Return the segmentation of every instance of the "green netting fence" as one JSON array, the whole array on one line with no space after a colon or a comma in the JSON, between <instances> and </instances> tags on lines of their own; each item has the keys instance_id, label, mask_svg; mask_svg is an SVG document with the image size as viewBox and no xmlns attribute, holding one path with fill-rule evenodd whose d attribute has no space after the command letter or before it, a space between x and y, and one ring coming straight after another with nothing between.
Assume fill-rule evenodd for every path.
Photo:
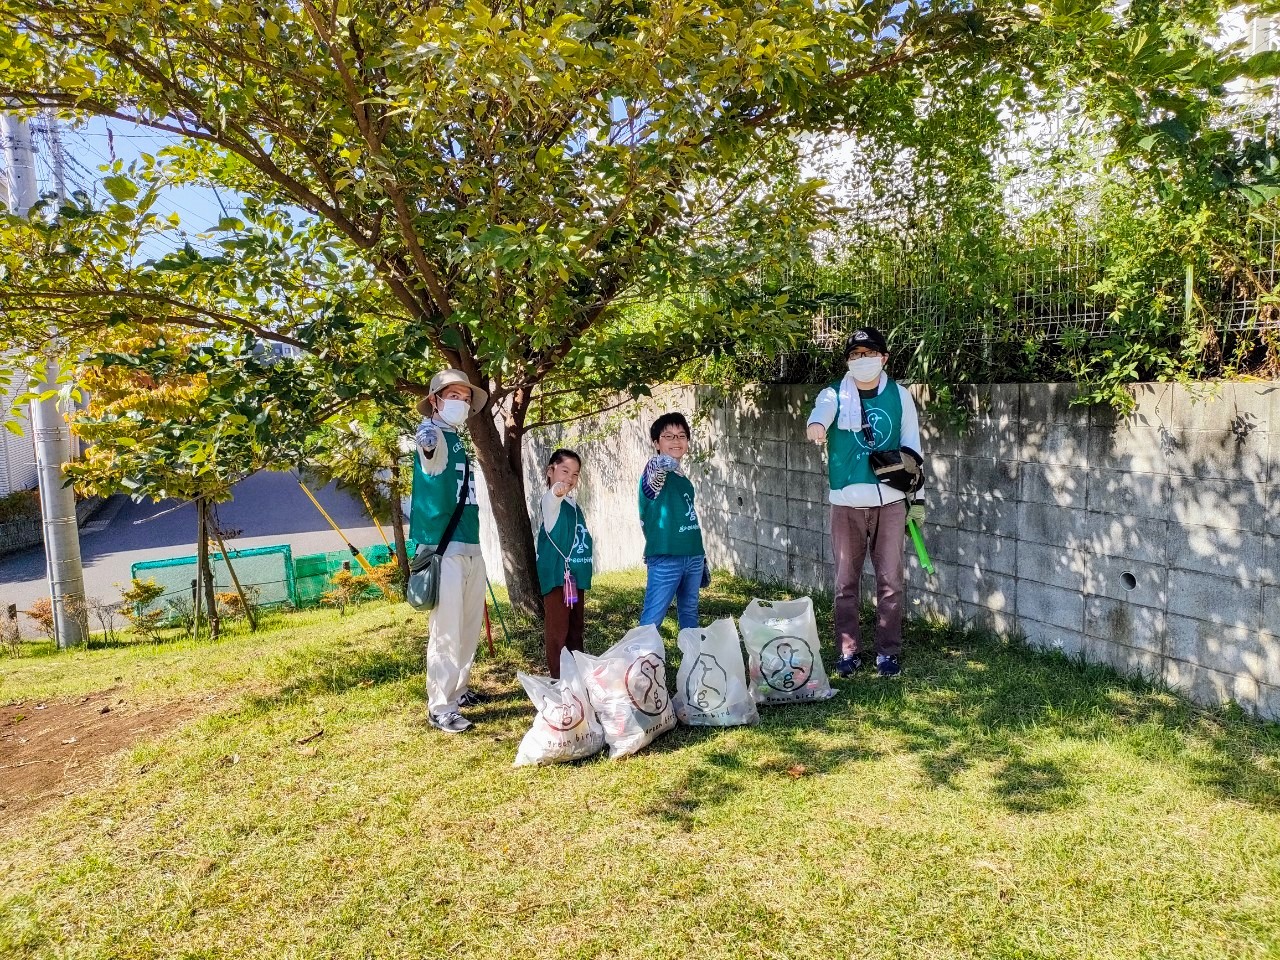
<instances>
[{"instance_id":1,"label":"green netting fence","mask_svg":"<svg viewBox=\"0 0 1280 960\"><path fill-rule=\"evenodd\" d=\"M294 606L300 609L318 604L322 595L330 588L332 576L349 564L352 571L356 573L362 572L359 564L348 549L330 552L305 555L294 559L294 581L295 585ZM383 543L360 551L373 567L391 562L394 558L394 550ZM406 542L408 556L412 557L416 550L416 541L411 539ZM377 588L370 588L367 595L371 597L378 595Z\"/></svg>"},{"instance_id":2,"label":"green netting fence","mask_svg":"<svg viewBox=\"0 0 1280 960\"><path fill-rule=\"evenodd\" d=\"M250 600L262 608L290 606L297 609L318 605L322 596L332 586L332 577L347 565L357 574L363 571L349 550L310 554L293 558L290 545L273 546L229 551L229 556L242 586L253 595ZM166 611L176 620L180 613L190 610L193 600L193 582L196 578L196 556L137 562L131 566L131 578L144 580L153 579L165 592L143 612ZM215 592L229 592L234 590L226 561L221 553L211 553ZM360 551L373 567L394 560L394 550L383 543ZM416 541L409 540L407 546L410 557L416 551ZM369 597L378 595L377 588L370 588Z\"/></svg>"},{"instance_id":3,"label":"green netting fence","mask_svg":"<svg viewBox=\"0 0 1280 960\"><path fill-rule=\"evenodd\" d=\"M269 608L293 604L295 595L294 570L291 546L283 545L229 551L229 555L242 586L256 594L252 601L258 606ZM158 610L169 612L176 618L180 612L190 609L193 603L193 582L196 578L197 562L195 555L134 563L131 568L131 578L144 580L153 579L165 592L142 612ZM216 592L229 592L234 590L226 560L221 553L211 553L210 558Z\"/></svg>"}]
</instances>

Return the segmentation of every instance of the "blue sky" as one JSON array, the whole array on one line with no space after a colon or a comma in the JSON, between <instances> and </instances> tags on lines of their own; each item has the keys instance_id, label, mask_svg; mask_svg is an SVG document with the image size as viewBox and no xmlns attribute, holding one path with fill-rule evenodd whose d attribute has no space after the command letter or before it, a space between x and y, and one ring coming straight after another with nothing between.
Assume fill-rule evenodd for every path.
<instances>
[{"instance_id":1,"label":"blue sky","mask_svg":"<svg viewBox=\"0 0 1280 960\"><path fill-rule=\"evenodd\" d=\"M154 155L164 147L177 143L179 138L122 121L94 118L76 127L64 122L61 127L67 190L83 189L99 203L107 198L100 181L106 175L102 168L115 160L121 160L127 165L146 153ZM180 216L182 234L199 248L214 249L195 235L216 225L225 210L233 215L239 207L238 197L223 190L219 193L207 188L188 186L168 190L156 204L156 211L165 216L175 212ZM41 126L43 121L33 123L33 137L37 153L37 168L43 193L54 189L53 164L49 140ZM145 248L148 255L161 256L171 244L156 239ZM174 244L182 242L175 235Z\"/></svg>"}]
</instances>

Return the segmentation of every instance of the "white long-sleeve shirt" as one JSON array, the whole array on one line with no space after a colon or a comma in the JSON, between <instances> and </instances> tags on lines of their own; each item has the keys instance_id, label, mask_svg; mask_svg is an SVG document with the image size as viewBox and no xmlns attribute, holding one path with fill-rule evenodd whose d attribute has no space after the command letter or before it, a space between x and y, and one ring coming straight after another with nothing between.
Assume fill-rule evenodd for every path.
<instances>
[{"instance_id":1,"label":"white long-sleeve shirt","mask_svg":"<svg viewBox=\"0 0 1280 960\"><path fill-rule=\"evenodd\" d=\"M541 510L544 530L550 535L557 522L562 504L567 503L572 509L576 509L576 497L573 491L562 497L556 495L553 488L549 488L544 492L541 502Z\"/></svg>"},{"instance_id":2,"label":"white long-sleeve shirt","mask_svg":"<svg viewBox=\"0 0 1280 960\"><path fill-rule=\"evenodd\" d=\"M906 494L880 483L855 483L829 492L829 502L834 505L849 507L876 507L906 499ZM918 414L912 395L901 385L897 383L902 409L902 419L900 427L900 445L910 448L922 454ZM839 401L838 391L832 387L826 387L819 394L807 423L821 425L829 431L836 420ZM850 422L861 424L861 408L856 385L851 383L854 405ZM889 378L882 373L876 395L885 390Z\"/></svg>"}]
</instances>

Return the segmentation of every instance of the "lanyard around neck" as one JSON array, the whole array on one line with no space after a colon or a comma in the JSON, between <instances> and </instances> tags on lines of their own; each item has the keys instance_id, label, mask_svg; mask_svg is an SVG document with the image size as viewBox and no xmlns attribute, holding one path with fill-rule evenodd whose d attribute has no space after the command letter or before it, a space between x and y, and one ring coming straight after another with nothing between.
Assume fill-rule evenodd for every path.
<instances>
[{"instance_id":1,"label":"lanyard around neck","mask_svg":"<svg viewBox=\"0 0 1280 960\"><path fill-rule=\"evenodd\" d=\"M547 539L556 551L564 559L567 569L570 562L569 557L565 552L560 549L550 532L547 532ZM574 513L574 522L573 526L575 541L580 513L576 501L572 505ZM568 502L567 497L562 499L561 508Z\"/></svg>"}]
</instances>

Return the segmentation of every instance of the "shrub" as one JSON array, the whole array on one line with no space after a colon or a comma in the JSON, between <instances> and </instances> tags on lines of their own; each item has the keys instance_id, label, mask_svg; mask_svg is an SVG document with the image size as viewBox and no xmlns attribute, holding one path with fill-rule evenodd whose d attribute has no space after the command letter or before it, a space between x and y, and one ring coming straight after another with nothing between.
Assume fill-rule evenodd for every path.
<instances>
[{"instance_id":1,"label":"shrub","mask_svg":"<svg viewBox=\"0 0 1280 960\"><path fill-rule=\"evenodd\" d=\"M40 520L40 509L38 491L32 490L16 491L0 498L0 523L5 523L22 520Z\"/></svg>"},{"instance_id":2,"label":"shrub","mask_svg":"<svg viewBox=\"0 0 1280 960\"><path fill-rule=\"evenodd\" d=\"M0 617L0 644L10 656L18 656L20 652L21 637L17 620L6 617Z\"/></svg>"},{"instance_id":3,"label":"shrub","mask_svg":"<svg viewBox=\"0 0 1280 960\"><path fill-rule=\"evenodd\" d=\"M118 604L108 603L97 597L88 597L87 602L88 608L102 628L104 642L108 644L113 643L116 638L114 631L114 615L119 608Z\"/></svg>"},{"instance_id":4,"label":"shrub","mask_svg":"<svg viewBox=\"0 0 1280 960\"><path fill-rule=\"evenodd\" d=\"M195 620L194 607L192 600L185 596L174 598L168 598L165 602L168 612L167 616L168 622L180 626L186 633L190 633L194 627Z\"/></svg>"},{"instance_id":5,"label":"shrub","mask_svg":"<svg viewBox=\"0 0 1280 960\"><path fill-rule=\"evenodd\" d=\"M63 602L65 613L78 625L81 637L86 645L89 645L91 639L90 626L90 609L87 599L80 597L66 597Z\"/></svg>"},{"instance_id":6,"label":"shrub","mask_svg":"<svg viewBox=\"0 0 1280 960\"><path fill-rule=\"evenodd\" d=\"M320 603L338 607L341 616L345 614L345 608L358 602L372 584L368 576L353 574L350 570L342 569L331 577L331 589L322 594Z\"/></svg>"},{"instance_id":7,"label":"shrub","mask_svg":"<svg viewBox=\"0 0 1280 960\"><path fill-rule=\"evenodd\" d=\"M40 597L32 603L26 613L36 625L39 632L49 639L56 642L57 638L57 629L54 607L50 597ZM77 597L69 597L63 599L63 611L79 626L81 636L87 644L90 638L89 606L87 601Z\"/></svg>"},{"instance_id":8,"label":"shrub","mask_svg":"<svg viewBox=\"0 0 1280 960\"><path fill-rule=\"evenodd\" d=\"M26 613L35 624L40 633L51 640L55 640L56 632L52 600L47 597L41 597L32 602Z\"/></svg>"},{"instance_id":9,"label":"shrub","mask_svg":"<svg viewBox=\"0 0 1280 960\"><path fill-rule=\"evenodd\" d=\"M155 640L166 615L163 609L147 610L164 595L164 588L157 584L153 578L145 581L134 578L129 588L121 592L121 598L124 605L122 611L137 631L149 640Z\"/></svg>"},{"instance_id":10,"label":"shrub","mask_svg":"<svg viewBox=\"0 0 1280 960\"><path fill-rule=\"evenodd\" d=\"M242 600L239 593L235 591L224 592L216 594L215 599L218 605L219 613L223 616L230 619L238 619L245 618L251 610L256 612L259 588L255 586L244 587L244 600Z\"/></svg>"},{"instance_id":11,"label":"shrub","mask_svg":"<svg viewBox=\"0 0 1280 960\"><path fill-rule=\"evenodd\" d=\"M365 575L365 579L371 584L379 589L387 599L395 600L403 598L404 582L397 560L393 558L390 562L373 567L372 572Z\"/></svg>"}]
</instances>

